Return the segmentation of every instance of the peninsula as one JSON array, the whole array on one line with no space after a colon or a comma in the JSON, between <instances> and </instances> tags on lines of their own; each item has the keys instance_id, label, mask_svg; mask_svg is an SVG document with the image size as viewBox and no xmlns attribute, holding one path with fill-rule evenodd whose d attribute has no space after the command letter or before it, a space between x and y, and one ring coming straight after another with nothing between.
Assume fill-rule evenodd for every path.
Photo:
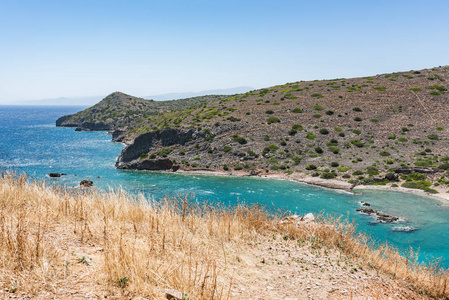
<instances>
[{"instance_id":1,"label":"peninsula","mask_svg":"<svg viewBox=\"0 0 449 300\"><path fill-rule=\"evenodd\" d=\"M335 179L353 184L398 185L408 188L420 189L429 193L445 192L449 189L445 171L449 169L449 158L447 154L449 122L447 118L449 66L421 70L378 75L369 77L295 82L234 95L212 95L169 101L153 101L135 97L119 92L114 92L92 107L73 115L65 116L57 120L56 125L74 127L78 130L107 130L111 132L113 141L127 144L117 160L116 167L120 169L154 170L196 172L215 172L238 175L281 176L296 178L320 177L310 183Z\"/></svg>"}]
</instances>

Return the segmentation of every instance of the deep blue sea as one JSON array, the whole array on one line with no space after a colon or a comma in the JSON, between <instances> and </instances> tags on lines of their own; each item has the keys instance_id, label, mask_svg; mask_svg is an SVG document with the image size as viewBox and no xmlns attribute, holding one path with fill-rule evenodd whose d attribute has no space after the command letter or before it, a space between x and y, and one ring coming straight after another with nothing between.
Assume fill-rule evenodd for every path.
<instances>
[{"instance_id":1,"label":"deep blue sea","mask_svg":"<svg viewBox=\"0 0 449 300\"><path fill-rule=\"evenodd\" d=\"M360 196L293 182L252 178L239 178L170 174L116 170L114 164L124 145L110 142L111 137L105 132L75 132L73 128L63 128L55 127L55 121L58 117L83 110L85 107L58 107L0 106L0 167L28 173L31 177L71 186L77 186L82 179L91 179L97 187L105 190L120 187L132 193L144 193L147 197L156 199L169 195L194 195L196 201L218 202L230 206L240 203L259 203L274 211L281 210L302 214L309 212L318 213L322 212L354 221L357 225L358 230L368 233L374 239L380 242L386 241L404 251L411 248L419 251L421 260L426 261L442 257L442 266L449 267L449 206L444 206L438 201L430 198L395 192L379 191L364 191ZM374 208L405 219L402 224L376 224L371 217L355 212L361 201L369 202ZM419 230L411 232L397 232L392 228L405 225L415 227ZM68 175L57 179L47 178L50 172L66 173Z\"/></svg>"}]
</instances>

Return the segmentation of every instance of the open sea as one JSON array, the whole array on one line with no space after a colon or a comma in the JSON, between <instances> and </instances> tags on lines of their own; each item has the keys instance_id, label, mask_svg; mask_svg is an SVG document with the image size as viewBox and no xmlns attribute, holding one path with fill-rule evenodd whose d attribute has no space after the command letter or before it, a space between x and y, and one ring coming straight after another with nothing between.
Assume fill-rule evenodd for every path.
<instances>
[{"instance_id":1,"label":"open sea","mask_svg":"<svg viewBox=\"0 0 449 300\"><path fill-rule=\"evenodd\" d=\"M157 199L169 195L192 195L196 201L205 201L230 206L240 203L259 203L271 211L288 211L299 214L322 212L354 221L359 230L368 234L379 243L387 242L404 251L411 249L419 250L421 261L429 262L441 258L441 267L449 267L449 206L442 205L440 201L431 198L396 192L368 190L356 195L293 182L244 177L243 178L171 174L116 170L114 164L124 145L110 142L111 138L106 132L75 132L73 128L60 128L55 126L56 119L64 115L78 112L86 107L26 106L0 106L0 168L9 169L27 173L33 178L62 184L68 186L78 186L82 179L91 179L97 188L108 190L120 187L132 193L143 193L149 198ZM381 224L374 222L373 218L354 211L361 206L360 201L369 202L373 208L403 218L405 222L393 224ZM412 226L418 230L410 232L393 231L396 226ZM67 176L52 179L46 175L51 172L67 173Z\"/></svg>"}]
</instances>

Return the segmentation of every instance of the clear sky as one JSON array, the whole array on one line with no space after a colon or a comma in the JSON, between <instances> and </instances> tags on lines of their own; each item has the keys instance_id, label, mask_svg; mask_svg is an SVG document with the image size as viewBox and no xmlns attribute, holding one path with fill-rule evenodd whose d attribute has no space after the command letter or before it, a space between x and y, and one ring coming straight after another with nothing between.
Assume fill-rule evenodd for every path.
<instances>
[{"instance_id":1,"label":"clear sky","mask_svg":"<svg viewBox=\"0 0 449 300\"><path fill-rule=\"evenodd\" d=\"M227 0L161 0L157 1L113 0L76 0L71 1L51 0L0 0L0 103L44 98L106 95L114 91L120 91L139 96L176 92L184 92L245 86L258 88L301 80L363 76L398 71L426 68L449 64L449 0L426 1L402 0L351 1Z\"/></svg>"}]
</instances>

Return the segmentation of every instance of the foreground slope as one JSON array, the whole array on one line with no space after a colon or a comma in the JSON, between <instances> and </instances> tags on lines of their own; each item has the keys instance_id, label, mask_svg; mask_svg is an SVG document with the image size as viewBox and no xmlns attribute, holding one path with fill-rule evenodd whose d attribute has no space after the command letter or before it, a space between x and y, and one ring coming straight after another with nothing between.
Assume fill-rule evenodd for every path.
<instances>
[{"instance_id":1,"label":"foreground slope","mask_svg":"<svg viewBox=\"0 0 449 300\"><path fill-rule=\"evenodd\" d=\"M220 210L207 205L195 207L185 199L166 199L158 203L149 203L144 199L132 198L122 192L101 194L84 190L77 192L54 188L3 173L0 180L0 298L70 299L91 298L130 298L164 299L165 289L174 289L187 294L190 299L375 299L428 299L428 296L445 298L449 296L446 286L448 276L445 272L417 265L411 255L407 260L387 247L375 250L367 246L364 239L356 240L351 226L330 220L308 224L281 223L278 218L270 218L261 208L240 206L232 209Z\"/></svg>"}]
</instances>

